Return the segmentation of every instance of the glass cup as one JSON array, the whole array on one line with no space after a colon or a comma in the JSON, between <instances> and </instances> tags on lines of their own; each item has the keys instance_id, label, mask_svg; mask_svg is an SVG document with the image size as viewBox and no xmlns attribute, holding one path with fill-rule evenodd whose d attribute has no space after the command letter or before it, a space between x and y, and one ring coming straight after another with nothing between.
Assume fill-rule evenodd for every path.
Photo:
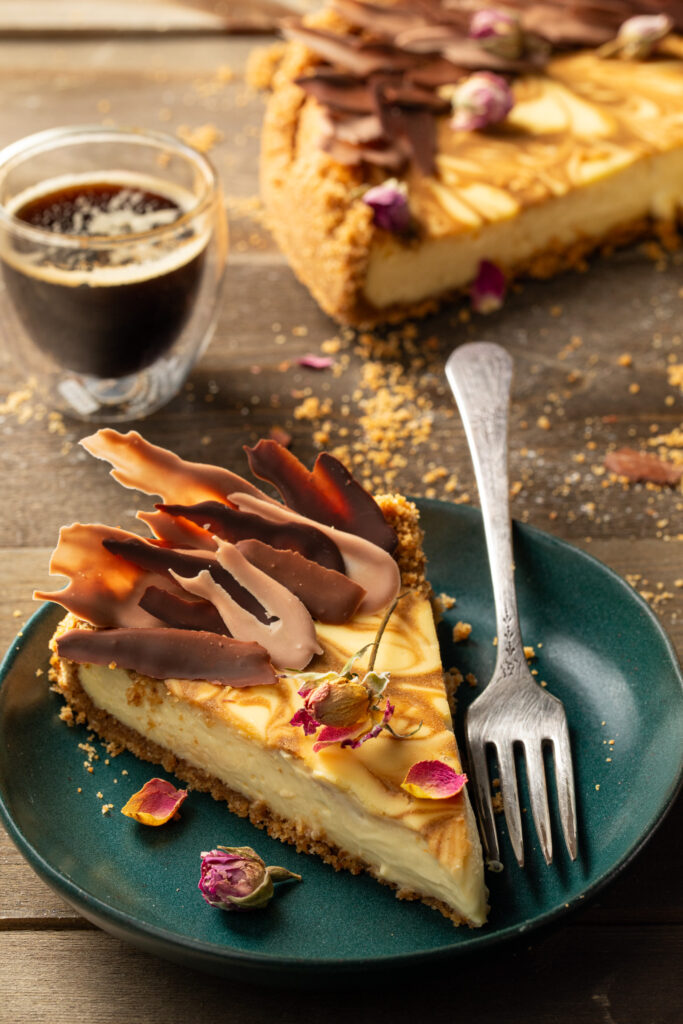
<instances>
[{"instance_id":1,"label":"glass cup","mask_svg":"<svg viewBox=\"0 0 683 1024\"><path fill-rule=\"evenodd\" d=\"M0 300L0 328L6 344L49 404L80 419L115 422L145 416L165 403L177 392L207 345L214 331L227 250L227 225L219 182L208 159L175 139L160 133L86 126L45 131L16 142L0 152L0 272L4 288Z\"/></svg>"}]
</instances>

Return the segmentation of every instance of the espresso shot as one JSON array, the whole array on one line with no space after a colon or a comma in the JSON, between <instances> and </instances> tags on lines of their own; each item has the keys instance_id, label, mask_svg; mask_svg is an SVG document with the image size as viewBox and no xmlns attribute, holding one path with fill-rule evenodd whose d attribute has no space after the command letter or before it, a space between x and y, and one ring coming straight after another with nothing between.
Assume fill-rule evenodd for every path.
<instances>
[{"instance_id":1,"label":"espresso shot","mask_svg":"<svg viewBox=\"0 0 683 1024\"><path fill-rule=\"evenodd\" d=\"M59 236L77 238L80 244L71 250L62 245L44 248L39 261L24 259L18 249L2 254L2 270L6 289L20 319L36 346L65 370L101 378L119 378L147 368L172 347L193 310L201 279L206 239L198 238L191 227L180 231L173 246L151 245L148 233L182 220L192 196L176 188L171 194L166 183L128 174L124 180L104 180L46 182L41 190L18 196L11 210L16 220ZM117 246L103 248L95 243L117 237Z\"/></svg>"}]
</instances>

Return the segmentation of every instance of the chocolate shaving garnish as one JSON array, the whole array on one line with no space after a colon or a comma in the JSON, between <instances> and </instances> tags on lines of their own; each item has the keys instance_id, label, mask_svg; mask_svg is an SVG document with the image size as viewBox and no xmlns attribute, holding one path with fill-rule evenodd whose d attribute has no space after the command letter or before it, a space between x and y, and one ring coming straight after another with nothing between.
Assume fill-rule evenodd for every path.
<instances>
[{"instance_id":1,"label":"chocolate shaving garnish","mask_svg":"<svg viewBox=\"0 0 683 1024\"><path fill-rule=\"evenodd\" d=\"M205 631L230 636L230 632L214 606L206 600L186 600L155 586L150 586L146 590L139 602L140 607L169 626L175 628Z\"/></svg>"},{"instance_id":2,"label":"chocolate shaving garnish","mask_svg":"<svg viewBox=\"0 0 683 1024\"><path fill-rule=\"evenodd\" d=\"M258 540L241 540L236 546L249 562L283 585L300 599L314 619L327 624L342 624L350 620L356 612L365 594L364 589L340 573L326 569L293 551L277 550Z\"/></svg>"},{"instance_id":3,"label":"chocolate shaving garnish","mask_svg":"<svg viewBox=\"0 0 683 1024\"><path fill-rule=\"evenodd\" d=\"M516 74L543 68L553 47L599 46L614 38L621 24L633 15L662 13L663 5L652 0L548 0L532 4L521 0L505 0L502 8L515 10L519 18L522 43L521 59L512 60L493 53L469 34L472 14L486 4L452 0L418 0L385 6L356 0L333 0L332 6L350 26L347 33L326 31L289 18L284 25L284 34L303 43L320 61L312 70L295 81L322 105L327 115L320 145L337 162L351 166L365 163L399 173L409 162L427 174L435 173L436 127L425 122L447 112L448 104L437 91L441 86L457 84L468 73L480 70ZM678 30L683 30L683 0L671 0L664 8ZM359 120L359 115L378 114L382 128L381 136L376 134L376 122ZM403 111L411 107L421 116L410 119Z\"/></svg>"},{"instance_id":4,"label":"chocolate shaving garnish","mask_svg":"<svg viewBox=\"0 0 683 1024\"><path fill-rule=\"evenodd\" d=\"M80 444L92 455L109 462L112 466L111 475L125 487L139 490L146 494L157 494L166 502L192 503L205 500L227 501L227 495L232 491L246 492L262 499L271 500L255 486L229 470L208 464L189 462L162 447L151 444L134 431L122 434L111 428L102 428L94 434L81 440Z\"/></svg>"},{"instance_id":5,"label":"chocolate shaving garnish","mask_svg":"<svg viewBox=\"0 0 683 1024\"><path fill-rule=\"evenodd\" d=\"M193 578L203 570L207 570L216 583L221 587L239 604L262 622L268 622L268 617L264 609L248 590L243 587L209 554L189 553L156 546L141 539L136 538L129 540L103 540L102 544L105 549L142 569L156 572L170 580L181 578Z\"/></svg>"},{"instance_id":6,"label":"chocolate shaving garnish","mask_svg":"<svg viewBox=\"0 0 683 1024\"><path fill-rule=\"evenodd\" d=\"M213 603L233 635L262 644L276 667L298 671L306 667L314 655L322 653L311 616L301 601L285 587L250 563L235 545L218 540L217 555L218 563L260 602L272 618L267 624L252 615L233 599L229 592L218 585L207 570L203 570L191 579L180 579L177 574L171 573L188 591Z\"/></svg>"},{"instance_id":7,"label":"chocolate shaving garnish","mask_svg":"<svg viewBox=\"0 0 683 1024\"><path fill-rule=\"evenodd\" d=\"M161 510L173 516L180 516L202 526L207 525L212 534L232 543L253 538L260 540L274 548L296 551L309 560L338 573L344 573L344 561L335 543L315 527L294 523L275 523L261 516L226 507L217 502L203 502L193 506L173 505L158 505Z\"/></svg>"},{"instance_id":8,"label":"chocolate shaving garnish","mask_svg":"<svg viewBox=\"0 0 683 1024\"><path fill-rule=\"evenodd\" d=\"M60 657L82 664L111 665L157 679L206 680L213 683L238 687L275 684L278 679L265 649L257 643L240 641L213 633L169 628L130 628L96 630L75 629L62 634L57 641L57 650Z\"/></svg>"},{"instance_id":9,"label":"chocolate shaving garnish","mask_svg":"<svg viewBox=\"0 0 683 1024\"><path fill-rule=\"evenodd\" d=\"M254 448L245 448L252 474L274 485L289 508L310 519L361 537L391 553L397 545L396 533L388 524L375 500L353 477L339 461L327 453L319 454L312 471L308 471L292 453L270 440L260 440Z\"/></svg>"}]
</instances>

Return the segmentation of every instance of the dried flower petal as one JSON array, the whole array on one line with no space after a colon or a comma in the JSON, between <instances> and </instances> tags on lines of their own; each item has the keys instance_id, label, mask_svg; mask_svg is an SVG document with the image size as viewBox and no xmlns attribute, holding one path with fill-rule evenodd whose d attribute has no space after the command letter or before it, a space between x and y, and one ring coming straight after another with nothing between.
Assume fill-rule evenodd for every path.
<instances>
[{"instance_id":1,"label":"dried flower petal","mask_svg":"<svg viewBox=\"0 0 683 1024\"><path fill-rule=\"evenodd\" d=\"M457 772L450 766L439 760L428 760L415 763L410 769L401 785L404 790L416 797L430 799L445 799L457 795L463 788L467 780L467 775Z\"/></svg>"},{"instance_id":2,"label":"dried flower petal","mask_svg":"<svg viewBox=\"0 0 683 1024\"><path fill-rule=\"evenodd\" d=\"M300 876L280 867L267 867L261 857L250 847L229 847L219 846L215 849L201 854L201 875L198 887L205 901L212 906L228 911L236 910L240 911L258 909L265 906L274 894L273 882L290 879L301 880Z\"/></svg>"},{"instance_id":3,"label":"dried flower petal","mask_svg":"<svg viewBox=\"0 0 683 1024\"><path fill-rule=\"evenodd\" d=\"M504 274L497 265L487 260L482 260L479 265L477 275L470 288L470 299L473 310L479 313L486 314L496 311L503 305L506 283Z\"/></svg>"},{"instance_id":4,"label":"dried flower petal","mask_svg":"<svg viewBox=\"0 0 683 1024\"><path fill-rule=\"evenodd\" d=\"M683 475L683 466L678 466L660 459L652 454L625 447L607 454L604 461L607 469L635 482L640 481L661 484L676 485Z\"/></svg>"},{"instance_id":5,"label":"dried flower petal","mask_svg":"<svg viewBox=\"0 0 683 1024\"><path fill-rule=\"evenodd\" d=\"M474 12L470 21L469 34L470 38L477 40L482 48L507 60L519 60L524 52L524 36L518 18L514 15L499 9L485 8Z\"/></svg>"},{"instance_id":6,"label":"dried flower petal","mask_svg":"<svg viewBox=\"0 0 683 1024\"><path fill-rule=\"evenodd\" d=\"M121 811L121 813L143 824L156 827L164 824L175 816L180 806L188 795L188 791L177 789L169 782L159 778L152 778L139 791L132 795Z\"/></svg>"},{"instance_id":7,"label":"dried flower petal","mask_svg":"<svg viewBox=\"0 0 683 1024\"><path fill-rule=\"evenodd\" d=\"M352 745L360 731L360 727L345 727L323 726L313 747L313 751L316 753L330 745L338 743L343 746Z\"/></svg>"},{"instance_id":8,"label":"dried flower petal","mask_svg":"<svg viewBox=\"0 0 683 1024\"><path fill-rule=\"evenodd\" d=\"M650 56L658 43L670 33L674 26L673 20L665 13L651 15L641 15L630 18L623 22L615 39L607 43L598 50L599 55L605 57L617 57L625 59L643 60Z\"/></svg>"},{"instance_id":9,"label":"dried flower petal","mask_svg":"<svg viewBox=\"0 0 683 1024\"><path fill-rule=\"evenodd\" d=\"M300 366L317 370L321 370L329 368L334 364L334 359L329 356L323 356L310 353L298 358L296 361Z\"/></svg>"},{"instance_id":10,"label":"dried flower petal","mask_svg":"<svg viewBox=\"0 0 683 1024\"><path fill-rule=\"evenodd\" d=\"M513 94L506 80L493 72L482 71L471 74L454 90L452 99L453 111L451 126L455 131L477 131L504 120L514 104Z\"/></svg>"},{"instance_id":11,"label":"dried flower petal","mask_svg":"<svg viewBox=\"0 0 683 1024\"><path fill-rule=\"evenodd\" d=\"M319 723L306 707L302 707L293 716L289 724L296 727L301 727L306 735L313 735L319 727Z\"/></svg>"},{"instance_id":12,"label":"dried flower petal","mask_svg":"<svg viewBox=\"0 0 683 1024\"><path fill-rule=\"evenodd\" d=\"M380 185L369 189L362 195L362 201L373 209L373 223L381 229L394 233L402 233L407 231L410 225L410 212L408 202L406 184L392 177Z\"/></svg>"}]
</instances>

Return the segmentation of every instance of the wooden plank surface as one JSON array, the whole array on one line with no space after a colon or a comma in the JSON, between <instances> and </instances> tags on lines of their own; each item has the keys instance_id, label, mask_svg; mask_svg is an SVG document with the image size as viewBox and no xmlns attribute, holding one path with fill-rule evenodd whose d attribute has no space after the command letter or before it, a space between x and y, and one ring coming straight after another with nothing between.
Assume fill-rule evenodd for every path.
<instances>
[{"instance_id":1,"label":"wooden plank surface","mask_svg":"<svg viewBox=\"0 0 683 1024\"><path fill-rule=\"evenodd\" d=\"M443 382L442 367L449 349L465 339L485 336L508 345L517 363L510 436L514 515L592 551L648 595L681 653L683 641L683 495L679 491L609 483L602 471L603 454L612 445L643 443L682 424L681 388L671 382L668 367L683 362L681 260L636 248L596 264L589 273L520 286L498 315L470 320L465 308L454 307L416 326L416 340L385 338L381 349L337 329L295 280L268 236L258 207L256 170L262 99L244 86L243 70L252 39L173 39L137 40L0 41L0 144L58 123L111 122L190 133L211 124L216 130L211 154L224 182L231 222L231 258L217 336L180 396L138 427L152 440L169 445L185 456L245 468L241 448L276 425L292 431L294 452L308 462L321 444L345 447L371 487L387 487L387 471L374 463L375 431L392 436L397 485L405 492L475 502L476 494L462 430ZM677 1024L683 1014L680 986L670 968L680 959L683 916L679 866L681 801L676 810L637 860L597 900L553 931L430 982L426 998L418 975L406 979L399 992L337 993L325 1001L228 985L150 958L87 926L31 873L4 834L0 842L0 1022L163 1021L374 1020L402 1010L416 1019L466 1019L515 1023ZM104 468L77 447L83 425L51 416L0 348L0 470L5 499L0 525L0 645L4 648L32 609L31 589L45 585L48 553L60 524L78 518L131 524L137 500L111 483ZM335 348L336 368L317 373L297 365L298 356ZM329 403L329 412L307 419L302 409L307 398ZM618 365L624 352L633 357L630 368Z\"/></svg>"}]
</instances>

